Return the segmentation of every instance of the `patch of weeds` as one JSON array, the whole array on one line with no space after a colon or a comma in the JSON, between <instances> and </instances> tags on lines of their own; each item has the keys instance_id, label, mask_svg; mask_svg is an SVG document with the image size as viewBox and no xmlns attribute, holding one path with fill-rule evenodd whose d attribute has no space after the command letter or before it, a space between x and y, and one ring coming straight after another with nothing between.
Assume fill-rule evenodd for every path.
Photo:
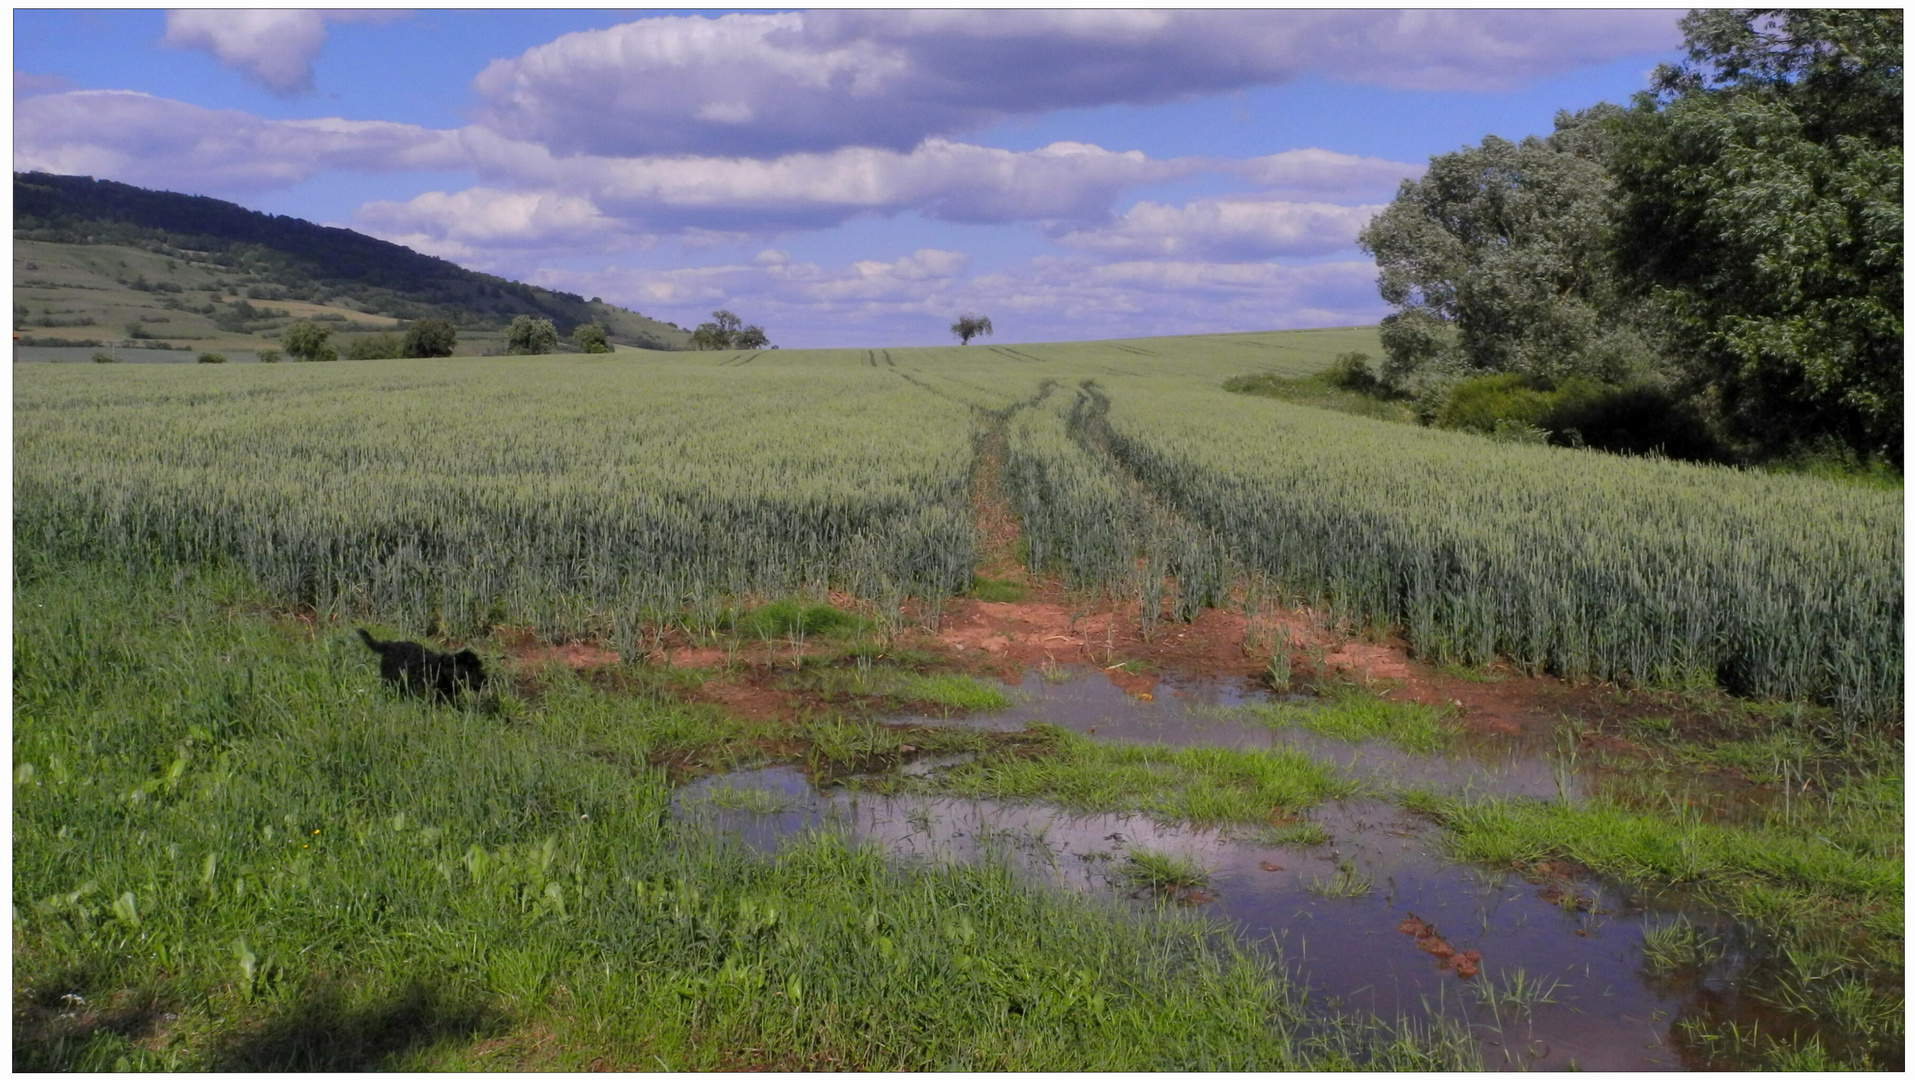
<instances>
[{"instance_id":1,"label":"patch of weeds","mask_svg":"<svg viewBox=\"0 0 1915 1080\"><path fill-rule=\"evenodd\" d=\"M926 706L949 711L986 711L1007 708L1012 704L1010 696L1001 688L967 675L950 673L926 674L875 666L867 668L831 668L805 672L793 678L801 687L832 697L875 698L895 707Z\"/></svg>"},{"instance_id":2,"label":"patch of weeds","mask_svg":"<svg viewBox=\"0 0 1915 1080\"><path fill-rule=\"evenodd\" d=\"M1314 846L1329 842L1329 833L1321 824L1313 821L1295 821L1282 824L1266 823L1243 837L1249 842L1266 846Z\"/></svg>"},{"instance_id":3,"label":"patch of weeds","mask_svg":"<svg viewBox=\"0 0 1915 1080\"><path fill-rule=\"evenodd\" d=\"M1724 943L1716 935L1704 933L1685 917L1679 916L1672 921L1645 928L1641 952L1645 967L1653 975L1666 976L1679 970L1700 970L1722 958L1726 950Z\"/></svg>"},{"instance_id":4,"label":"patch of weeds","mask_svg":"<svg viewBox=\"0 0 1915 1080\"><path fill-rule=\"evenodd\" d=\"M1521 967L1492 979L1487 977L1471 984L1471 990L1479 1003L1500 1016L1518 1016L1532 1013L1536 1006L1555 1003L1554 993L1565 986L1561 980L1551 976L1532 978Z\"/></svg>"},{"instance_id":5,"label":"patch of weeds","mask_svg":"<svg viewBox=\"0 0 1915 1080\"><path fill-rule=\"evenodd\" d=\"M1170 747L1153 744L1104 744L1050 725L1034 725L1017 739L1000 741L995 751L921 783L925 790L977 798L1036 799L1087 812L1143 812L1159 822L1204 825L1258 825L1269 821L1273 811L1290 812L1356 791L1356 783L1329 765L1289 748L1249 750L1218 747Z\"/></svg>"},{"instance_id":6,"label":"patch of weeds","mask_svg":"<svg viewBox=\"0 0 1915 1080\"><path fill-rule=\"evenodd\" d=\"M1674 718L1662 715L1650 715L1633 718L1625 722L1625 733L1632 739L1642 742L1665 742L1675 739L1679 730L1677 722Z\"/></svg>"},{"instance_id":7,"label":"patch of weeds","mask_svg":"<svg viewBox=\"0 0 1915 1080\"><path fill-rule=\"evenodd\" d=\"M781 813L797 806L797 800L787 793L755 787L713 786L703 793L703 802L715 809L767 815Z\"/></svg>"},{"instance_id":8,"label":"patch of weeds","mask_svg":"<svg viewBox=\"0 0 1915 1080\"><path fill-rule=\"evenodd\" d=\"M992 579L979 575L973 578L969 596L977 600L991 602L1017 602L1026 598L1026 588L1016 581Z\"/></svg>"},{"instance_id":9,"label":"patch of weeds","mask_svg":"<svg viewBox=\"0 0 1915 1080\"><path fill-rule=\"evenodd\" d=\"M840 654L830 660L836 663L853 662L875 667L879 663L895 668L928 669L943 663L943 658L930 651L896 647L886 644L882 639L868 638L848 644Z\"/></svg>"},{"instance_id":10,"label":"patch of weeds","mask_svg":"<svg viewBox=\"0 0 1915 1080\"><path fill-rule=\"evenodd\" d=\"M1448 661L1437 664L1437 671L1439 675L1475 683L1495 683L1503 681L1507 678L1507 674L1489 665L1476 666Z\"/></svg>"},{"instance_id":11,"label":"patch of weeds","mask_svg":"<svg viewBox=\"0 0 1915 1080\"><path fill-rule=\"evenodd\" d=\"M880 772L915 754L948 755L983 752L992 742L990 733L970 729L890 725L830 714L807 719L793 726L790 733L804 743L803 753L816 779L822 786L844 775ZM880 788L898 783L888 780Z\"/></svg>"},{"instance_id":12,"label":"patch of weeds","mask_svg":"<svg viewBox=\"0 0 1915 1080\"><path fill-rule=\"evenodd\" d=\"M1130 659L1110 666L1105 670L1116 670L1132 675L1141 675L1149 672L1150 666L1148 662L1140 659Z\"/></svg>"},{"instance_id":13,"label":"patch of weeds","mask_svg":"<svg viewBox=\"0 0 1915 1080\"><path fill-rule=\"evenodd\" d=\"M1302 378L1286 378L1273 374L1234 377L1223 383L1227 391L1270 398L1294 404L1339 411L1375 419L1414 424L1416 417L1414 407L1408 399L1395 397L1380 389L1366 391L1343 388L1328 372Z\"/></svg>"},{"instance_id":14,"label":"patch of weeds","mask_svg":"<svg viewBox=\"0 0 1915 1080\"><path fill-rule=\"evenodd\" d=\"M764 605L731 620L731 630L745 639L822 635L831 636L864 631L873 628L870 620L827 604L809 604L787 599Z\"/></svg>"},{"instance_id":15,"label":"patch of weeds","mask_svg":"<svg viewBox=\"0 0 1915 1080\"><path fill-rule=\"evenodd\" d=\"M1271 727L1297 726L1322 736L1350 742L1383 741L1411 753L1434 753L1447 747L1458 731L1450 709L1392 701L1346 685L1335 685L1328 690L1328 701L1322 704L1279 703L1255 707L1254 712Z\"/></svg>"},{"instance_id":16,"label":"patch of weeds","mask_svg":"<svg viewBox=\"0 0 1915 1080\"><path fill-rule=\"evenodd\" d=\"M1122 863L1116 867L1117 873L1136 886L1165 890L1179 890L1195 888L1206 884L1210 877L1209 871L1193 859L1172 853L1138 848L1127 852Z\"/></svg>"},{"instance_id":17,"label":"patch of weeds","mask_svg":"<svg viewBox=\"0 0 1915 1080\"><path fill-rule=\"evenodd\" d=\"M1325 898L1354 898L1366 895L1372 891L1373 883L1367 876L1359 873L1352 862L1346 861L1339 864L1337 876L1328 880L1315 877L1305 886L1306 891Z\"/></svg>"},{"instance_id":18,"label":"patch of weeds","mask_svg":"<svg viewBox=\"0 0 1915 1080\"><path fill-rule=\"evenodd\" d=\"M961 711L984 711L1005 709L1013 703L1005 690L966 675L956 674L923 675L911 673L900 673L888 691L888 696L898 700L919 703L927 703Z\"/></svg>"},{"instance_id":19,"label":"patch of weeds","mask_svg":"<svg viewBox=\"0 0 1915 1080\"><path fill-rule=\"evenodd\" d=\"M1672 748L1672 753L1679 762L1737 770L1756 783L1802 783L1812 771L1832 761L1835 756L1833 752L1805 733L1793 730L1780 730L1756 739L1720 743L1708 746L1683 745Z\"/></svg>"}]
</instances>

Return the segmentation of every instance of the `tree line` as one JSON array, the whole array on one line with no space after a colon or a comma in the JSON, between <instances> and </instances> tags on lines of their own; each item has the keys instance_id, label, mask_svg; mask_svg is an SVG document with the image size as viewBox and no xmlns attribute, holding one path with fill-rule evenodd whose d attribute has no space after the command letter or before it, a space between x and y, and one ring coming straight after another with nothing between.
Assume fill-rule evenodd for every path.
<instances>
[{"instance_id":1,"label":"tree line","mask_svg":"<svg viewBox=\"0 0 1915 1080\"><path fill-rule=\"evenodd\" d=\"M1443 412L1476 426L1540 423L1555 440L1737 462L1814 452L1902 466L1902 13L1898 10L1695 10L1683 19L1687 59L1661 68L1628 108L1607 104L1558 115L1553 133L1513 143L1496 137L1433 160L1360 235L1359 242L1378 261L1380 294L1397 310L1383 320L1381 370L1344 372L1343 378L1416 399L1426 420Z\"/></svg>"}]
</instances>

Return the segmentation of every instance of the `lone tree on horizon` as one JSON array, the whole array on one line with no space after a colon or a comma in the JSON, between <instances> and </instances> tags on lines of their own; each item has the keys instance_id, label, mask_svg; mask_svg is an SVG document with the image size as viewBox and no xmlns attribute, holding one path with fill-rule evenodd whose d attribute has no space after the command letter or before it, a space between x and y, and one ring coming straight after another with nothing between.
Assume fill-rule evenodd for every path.
<instances>
[{"instance_id":1,"label":"lone tree on horizon","mask_svg":"<svg viewBox=\"0 0 1915 1080\"><path fill-rule=\"evenodd\" d=\"M755 325L744 325L740 317L725 308L713 312L713 321L700 324L692 334L692 347L701 350L754 350L764 348L770 344L762 327Z\"/></svg>"},{"instance_id":2,"label":"lone tree on horizon","mask_svg":"<svg viewBox=\"0 0 1915 1080\"><path fill-rule=\"evenodd\" d=\"M960 339L961 344L967 345L971 338L982 335L987 336L993 334L993 326L988 316L967 313L960 316L950 328L951 332Z\"/></svg>"}]
</instances>

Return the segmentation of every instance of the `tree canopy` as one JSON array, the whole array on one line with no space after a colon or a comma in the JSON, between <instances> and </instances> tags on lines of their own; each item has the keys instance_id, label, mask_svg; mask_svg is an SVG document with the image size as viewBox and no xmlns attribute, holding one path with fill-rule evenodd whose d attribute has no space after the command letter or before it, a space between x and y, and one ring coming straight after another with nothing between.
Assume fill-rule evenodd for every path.
<instances>
[{"instance_id":1,"label":"tree canopy","mask_svg":"<svg viewBox=\"0 0 1915 1080\"><path fill-rule=\"evenodd\" d=\"M332 329L310 321L301 321L289 325L282 334L282 346L286 354L298 360L307 361L333 361L337 359L336 349L330 343Z\"/></svg>"},{"instance_id":2,"label":"tree canopy","mask_svg":"<svg viewBox=\"0 0 1915 1080\"><path fill-rule=\"evenodd\" d=\"M1384 380L1400 390L1422 381L1486 372L1514 372L1541 379L1580 375L1616 380L1645 363L1641 305L1625 296L1607 253L1614 189L1605 164L1611 143L1602 125L1623 111L1614 105L1598 105L1581 113L1559 113L1554 134L1515 143L1490 135L1475 147L1434 157L1422 179L1403 182L1394 202L1359 234L1359 244L1377 259L1381 296L1400 310L1383 320Z\"/></svg>"},{"instance_id":3,"label":"tree canopy","mask_svg":"<svg viewBox=\"0 0 1915 1080\"><path fill-rule=\"evenodd\" d=\"M456 327L446 319L421 319L413 322L408 326L401 349L402 356L412 358L452 356L457 340Z\"/></svg>"},{"instance_id":4,"label":"tree canopy","mask_svg":"<svg viewBox=\"0 0 1915 1080\"><path fill-rule=\"evenodd\" d=\"M1692 11L1682 22L1689 58L1657 72L1654 87L1625 110L1609 104L1558 116L1554 134L1513 143L1497 138L1433 159L1423 178L1402 183L1395 200L1362 231L1358 242L1378 260L1380 294L1398 310L1382 321L1383 379L1392 389L1421 391L1426 403L1473 374L1514 373L1543 391L1568 378L1659 389L1667 416L1692 415L1750 458L1828 447L1900 463L1902 332L1901 11L1765 10Z\"/></svg>"},{"instance_id":5,"label":"tree canopy","mask_svg":"<svg viewBox=\"0 0 1915 1080\"><path fill-rule=\"evenodd\" d=\"M965 312L950 328L950 332L959 338L961 343L965 345L974 337L991 335L993 331L992 323L988 316Z\"/></svg>"},{"instance_id":6,"label":"tree canopy","mask_svg":"<svg viewBox=\"0 0 1915 1080\"><path fill-rule=\"evenodd\" d=\"M762 327L754 325L745 326L739 316L726 309L713 311L713 320L699 325L692 333L692 345L699 350L752 350L764 348L770 344Z\"/></svg>"},{"instance_id":7,"label":"tree canopy","mask_svg":"<svg viewBox=\"0 0 1915 1080\"><path fill-rule=\"evenodd\" d=\"M598 322L580 323L573 329L572 337L581 352L589 354L609 353L613 350L608 341L606 329Z\"/></svg>"},{"instance_id":8,"label":"tree canopy","mask_svg":"<svg viewBox=\"0 0 1915 1080\"><path fill-rule=\"evenodd\" d=\"M514 318L506 330L505 338L508 355L536 355L552 353L556 351L558 337L556 329L550 320L523 315Z\"/></svg>"},{"instance_id":9,"label":"tree canopy","mask_svg":"<svg viewBox=\"0 0 1915 1080\"><path fill-rule=\"evenodd\" d=\"M1673 355L1690 384L1717 397L1725 419L1737 434L1772 451L1829 439L1899 463L1902 425L1902 14L1901 10L1705 10L1684 18L1688 61L1658 70L1655 92L1642 94L1618 127L1618 260L1665 313Z\"/></svg>"}]
</instances>

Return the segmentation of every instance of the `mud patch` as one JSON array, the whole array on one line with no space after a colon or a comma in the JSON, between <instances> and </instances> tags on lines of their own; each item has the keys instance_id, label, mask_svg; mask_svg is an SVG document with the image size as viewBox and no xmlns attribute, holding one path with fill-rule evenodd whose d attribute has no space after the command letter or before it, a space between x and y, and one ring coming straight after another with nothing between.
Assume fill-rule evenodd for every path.
<instances>
[{"instance_id":1,"label":"mud patch","mask_svg":"<svg viewBox=\"0 0 1915 1080\"><path fill-rule=\"evenodd\" d=\"M498 631L494 637L505 653L508 661L525 667L561 665L577 670L615 665L621 662L621 656L614 651L584 642L549 644L541 641L529 630L516 629Z\"/></svg>"}]
</instances>

